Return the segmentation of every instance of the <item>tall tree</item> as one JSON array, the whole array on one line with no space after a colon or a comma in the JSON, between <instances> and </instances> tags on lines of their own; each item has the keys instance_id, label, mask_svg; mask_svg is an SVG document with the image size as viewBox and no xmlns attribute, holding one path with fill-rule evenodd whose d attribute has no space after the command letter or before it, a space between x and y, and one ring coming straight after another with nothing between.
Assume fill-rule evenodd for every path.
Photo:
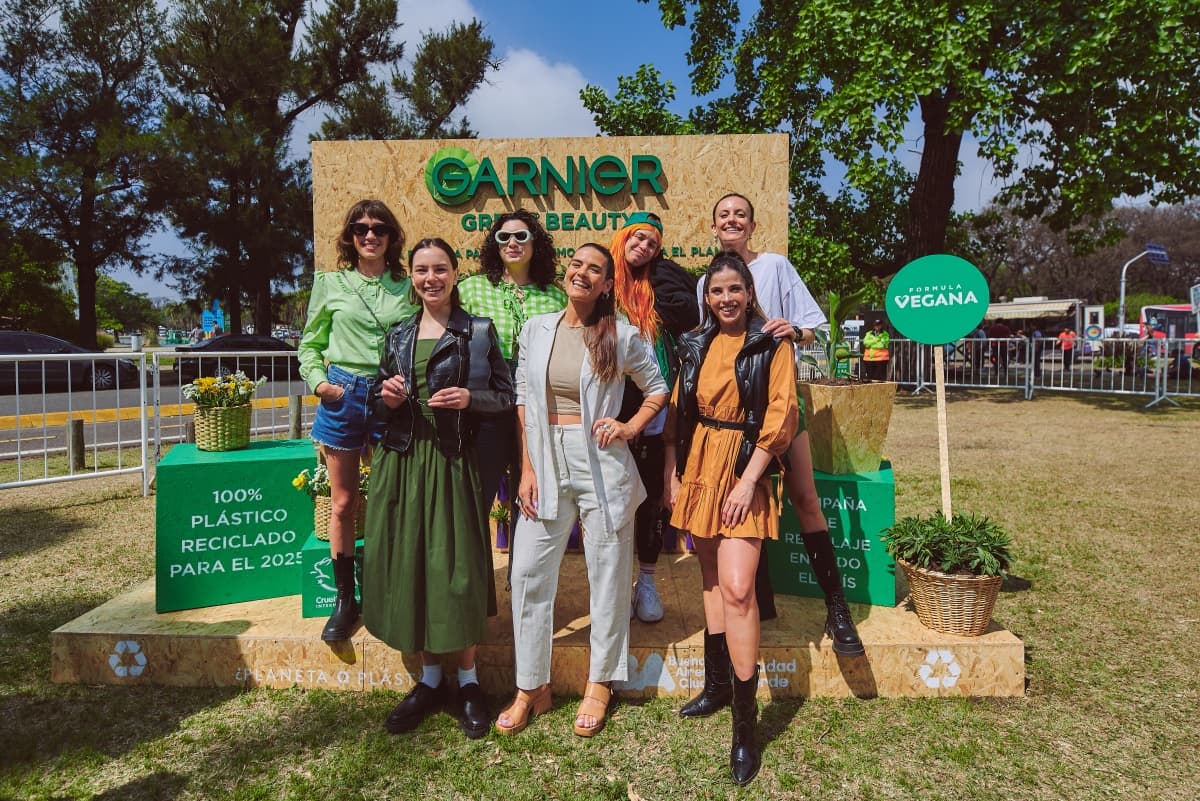
<instances>
[{"instance_id":1,"label":"tall tree","mask_svg":"<svg viewBox=\"0 0 1200 801\"><path fill-rule=\"evenodd\" d=\"M76 269L79 312L77 342L92 347L96 342L96 281L102 271L125 265L141 270L146 264L140 241L155 225L144 182L156 140L158 84L151 49L158 40L159 20L154 0L4 0L0 9L0 150L5 156L0 178L5 211L12 227L54 232Z\"/></svg>"},{"instance_id":2,"label":"tall tree","mask_svg":"<svg viewBox=\"0 0 1200 801\"><path fill-rule=\"evenodd\" d=\"M0 219L0 327L34 330L72 339L77 333L72 300L63 292L63 253L59 243L42 236L29 228L14 229Z\"/></svg>"},{"instance_id":3,"label":"tall tree","mask_svg":"<svg viewBox=\"0 0 1200 801\"><path fill-rule=\"evenodd\" d=\"M168 86L173 90L166 102L165 128L175 157L164 163L156 185L171 219L193 246L195 258L176 263L192 273L195 287L225 298L233 330L242 330L242 291L253 299L256 330L270 330L272 280L290 280L307 257L312 232L308 167L288 154L297 119L317 105L332 103L357 82L368 80L370 66L392 62L402 51L392 40L396 14L396 0L332 0L319 8L306 0L181 0L170 19L168 35L158 55Z\"/></svg>"},{"instance_id":4,"label":"tall tree","mask_svg":"<svg viewBox=\"0 0 1200 801\"><path fill-rule=\"evenodd\" d=\"M484 80L488 70L500 65L493 57L494 43L484 35L482 22L475 20L469 23L452 23L445 33L429 32L420 43L408 75L393 67L389 80L391 96L383 81L373 78L358 83L334 103L335 115L322 124L320 134L322 139L383 139L470 138L475 136L465 116L455 119L455 115Z\"/></svg>"},{"instance_id":5,"label":"tall tree","mask_svg":"<svg viewBox=\"0 0 1200 801\"><path fill-rule=\"evenodd\" d=\"M897 0L764 0L744 25L732 0L658 0L667 27L690 25L693 92L701 96L719 91L729 76L733 89L690 114L691 125L704 132L787 131L791 134L793 222L806 221L818 254L834 255L843 247L849 264L875 275L888 275L912 258L944 250L962 141L969 131L979 143L979 152L1005 184L999 197L1024 217L1041 217L1058 230L1071 230L1076 241L1095 237L1115 197L1143 195L1172 204L1200 191L1200 7L1190 0L944 0L915 4ZM616 102L589 88L584 101L606 133L606 119L629 119ZM662 99L642 90L623 100L650 109ZM844 175L836 192L824 190L828 175ZM910 147L920 149L916 171L908 169ZM861 221L872 221L866 238L857 233Z\"/></svg>"},{"instance_id":6,"label":"tall tree","mask_svg":"<svg viewBox=\"0 0 1200 801\"><path fill-rule=\"evenodd\" d=\"M311 191L307 163L293 158L290 148L299 122L323 110L337 115L323 126L323 135L343 138L469 135L466 119L455 122L452 115L481 81L491 61L492 43L483 37L480 23L453 26L447 34L425 34L409 78L393 73L392 86L401 103L391 100L375 72L397 63L404 52L396 40L396 0L334 0L319 8L306 0L182 0L171 20L169 36L160 53L162 69L173 92L168 100L165 128L175 156L165 163L157 182L171 219L192 245L193 257L175 260L173 268L199 295L224 297L234 331L243 329L242 294L252 299L255 330L269 331L272 324L272 284L291 282L299 268L311 259Z\"/></svg>"}]
</instances>

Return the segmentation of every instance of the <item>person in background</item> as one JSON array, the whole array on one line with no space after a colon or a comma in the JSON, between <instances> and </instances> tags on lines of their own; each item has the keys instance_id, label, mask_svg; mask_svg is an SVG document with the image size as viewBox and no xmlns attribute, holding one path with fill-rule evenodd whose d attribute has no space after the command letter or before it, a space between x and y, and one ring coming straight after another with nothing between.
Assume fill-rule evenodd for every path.
<instances>
[{"instance_id":1,"label":"person in background","mask_svg":"<svg viewBox=\"0 0 1200 801\"><path fill-rule=\"evenodd\" d=\"M1064 370L1069 371L1073 369L1075 358L1075 352L1076 332L1072 329L1068 327L1061 330L1058 337L1062 354Z\"/></svg>"},{"instance_id":2,"label":"person in background","mask_svg":"<svg viewBox=\"0 0 1200 801\"><path fill-rule=\"evenodd\" d=\"M1012 336L1012 331L1006 323L998 319L986 331L988 338L997 341L989 343L990 349L990 359L998 374L998 380L1002 382L1006 381L1009 361L1009 340Z\"/></svg>"},{"instance_id":3,"label":"person in background","mask_svg":"<svg viewBox=\"0 0 1200 801\"><path fill-rule=\"evenodd\" d=\"M636 328L653 349L659 370L669 389L673 385L677 366L676 344L680 335L696 327L699 317L695 296L696 279L677 264L664 256L662 244L663 226L660 218L651 212L637 212L628 216L624 225L613 237L610 248L615 264L614 294L617 312ZM662 430L666 415L665 407L630 445L647 497L638 508L635 519L635 540L639 569L630 614L647 623L659 622L665 611L655 583L656 564L663 544L663 466L664 446ZM627 422L643 404L643 395L631 378L627 379L619 420Z\"/></svg>"},{"instance_id":4,"label":"person in background","mask_svg":"<svg viewBox=\"0 0 1200 801\"><path fill-rule=\"evenodd\" d=\"M706 307L703 327L682 337L680 375L672 400L665 460L669 484L667 503L673 510L671 524L693 535L703 582L702 600L707 630L724 632L727 645L726 681L732 683L733 731L729 768L736 784L745 785L758 773L760 757L756 740L759 626L755 576L764 539L779 539L779 507L771 480L796 437L799 419L795 358L789 337L779 338L767 332L765 319L755 300L754 279L740 255L727 251L713 258L702 281ZM711 668L706 657L705 681Z\"/></svg>"},{"instance_id":5,"label":"person in background","mask_svg":"<svg viewBox=\"0 0 1200 801\"><path fill-rule=\"evenodd\" d=\"M320 636L327 642L346 640L352 633L360 611L355 595L355 517L358 500L360 460L367 448L380 438L381 426L368 418L367 397L376 377L387 328L415 312L402 263L404 233L392 211L380 200L361 200L349 209L336 244L338 270L315 272L307 318L298 349L301 376L320 400L311 433L328 468L331 487L330 547L337 593L334 608Z\"/></svg>"},{"instance_id":6,"label":"person in background","mask_svg":"<svg viewBox=\"0 0 1200 801\"><path fill-rule=\"evenodd\" d=\"M826 319L794 267L782 254L752 251L750 244L756 226L752 203L740 193L728 193L719 199L712 210L712 232L722 247L739 255L753 277L755 297L766 319L762 330L771 336L786 337L796 345L815 342L815 331ZM802 539L816 580L825 597L827 612L825 630L836 653L854 657L865 653L847 604L827 522L816 489L808 433L800 410L798 432L787 451L788 470L784 473L783 484L800 523ZM705 632L705 683L700 693L679 711L685 717L710 715L729 704L732 694L728 678L729 657L724 632ZM762 622L777 617L763 550L756 576L755 597ZM701 289L701 309L708 307Z\"/></svg>"},{"instance_id":7,"label":"person in background","mask_svg":"<svg viewBox=\"0 0 1200 801\"><path fill-rule=\"evenodd\" d=\"M480 250L481 272L463 279L459 284L463 309L470 314L490 318L497 329L501 351L514 376L518 357L518 338L526 321L535 315L559 311L567 304L566 295L556 283L556 256L553 240L533 213L522 208L496 216L485 234ZM483 495L489 501L495 497L502 478L506 478L510 501L515 493L520 467L520 451L515 414L511 413L483 420L478 434L478 450L488 456L480 464Z\"/></svg>"},{"instance_id":8,"label":"person in background","mask_svg":"<svg viewBox=\"0 0 1200 801\"><path fill-rule=\"evenodd\" d=\"M1042 374L1042 361L1044 349L1044 335L1039 325L1034 324L1031 335L1032 345L1033 374L1035 379L1040 378Z\"/></svg>"},{"instance_id":9,"label":"person in background","mask_svg":"<svg viewBox=\"0 0 1200 801\"><path fill-rule=\"evenodd\" d=\"M616 319L613 296L614 261L605 247L589 243L577 248L563 277L569 302L562 312L531 317L520 335L516 378L517 410L522 436L522 468L518 496L521 514L511 549L511 591L517 690L513 701L496 719L499 734L515 734L525 728L531 716L547 711L551 705L550 677L554 608L560 566L570 532L577 518L581 520L590 594L590 661L583 701L578 708L573 729L578 736L591 737L604 727L612 696L611 682L628 679L629 617L635 512L646 496L628 445L667 404L667 388L651 350L635 328ZM626 422L619 421L626 377L632 377L645 397L637 412Z\"/></svg>"},{"instance_id":10,"label":"person in background","mask_svg":"<svg viewBox=\"0 0 1200 801\"><path fill-rule=\"evenodd\" d=\"M886 381L890 359L890 333L885 329L883 318L877 318L874 322L871 329L862 338L864 378L874 381Z\"/></svg>"}]
</instances>

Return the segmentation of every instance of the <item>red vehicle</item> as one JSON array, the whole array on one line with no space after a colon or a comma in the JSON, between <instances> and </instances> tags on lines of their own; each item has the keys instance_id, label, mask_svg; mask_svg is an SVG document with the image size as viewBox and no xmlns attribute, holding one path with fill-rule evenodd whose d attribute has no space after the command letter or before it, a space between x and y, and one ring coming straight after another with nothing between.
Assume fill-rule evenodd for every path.
<instances>
[{"instance_id":1,"label":"red vehicle","mask_svg":"<svg viewBox=\"0 0 1200 801\"><path fill-rule=\"evenodd\" d=\"M1192 354L1196 343L1199 339L1197 315L1193 313L1191 304L1162 304L1142 307L1139 320L1139 330L1141 338L1168 339L1169 343L1168 363L1170 371L1187 370L1190 366L1189 358ZM1180 346L1177 340L1189 340Z\"/></svg>"},{"instance_id":2,"label":"red vehicle","mask_svg":"<svg viewBox=\"0 0 1200 801\"><path fill-rule=\"evenodd\" d=\"M1139 322L1139 333L1141 338L1152 336L1156 338L1183 339L1196 339L1198 334L1197 315L1193 313L1191 304L1161 304L1141 307Z\"/></svg>"}]
</instances>

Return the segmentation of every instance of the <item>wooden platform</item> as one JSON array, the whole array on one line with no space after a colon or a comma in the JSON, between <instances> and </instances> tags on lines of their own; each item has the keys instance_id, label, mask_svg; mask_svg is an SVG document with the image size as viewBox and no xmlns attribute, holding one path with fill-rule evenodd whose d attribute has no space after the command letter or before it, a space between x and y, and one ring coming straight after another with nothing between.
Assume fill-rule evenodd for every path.
<instances>
[{"instance_id":1,"label":"wooden platform","mask_svg":"<svg viewBox=\"0 0 1200 801\"><path fill-rule=\"evenodd\" d=\"M408 689L419 672L418 659L399 654L360 628L352 640L332 647L319 639L324 620L300 618L300 595L156 615L153 578L52 632L52 678L55 682L94 684L151 684L171 686L316 687L337 690ZM823 633L824 605L819 600L778 596L779 618L762 626L760 696L772 696L1023 696L1025 681L1023 642L997 625L980 638L941 635L923 627L905 607L852 607L867 654L858 658L837 657ZM693 555L664 555L659 562L658 584L668 615L658 624L631 623L631 676L620 692L628 696L691 696L703 680L703 617L700 605L698 563ZM552 681L557 693L581 694L586 679L588 656L587 580L584 559L578 554L566 555L558 599ZM502 695L513 687L512 636L508 597L503 591L506 555L495 554L500 615L490 621L488 640L479 646L479 674L486 691Z\"/></svg>"}]
</instances>

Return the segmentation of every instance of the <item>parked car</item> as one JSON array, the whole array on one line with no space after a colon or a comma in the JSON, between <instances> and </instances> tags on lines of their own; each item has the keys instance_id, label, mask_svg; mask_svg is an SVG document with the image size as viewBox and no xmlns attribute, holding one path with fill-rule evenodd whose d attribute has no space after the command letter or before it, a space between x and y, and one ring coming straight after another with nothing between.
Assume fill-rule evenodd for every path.
<instances>
[{"instance_id":1,"label":"parked car","mask_svg":"<svg viewBox=\"0 0 1200 801\"><path fill-rule=\"evenodd\" d=\"M46 334L20 331L0 331L0 386L12 392L19 384L20 389L40 392L55 388L96 389L130 388L138 386L138 365L130 360L111 357ZM4 355L30 355L35 354L96 354L97 358L90 360L4 361Z\"/></svg>"},{"instance_id":2,"label":"parked car","mask_svg":"<svg viewBox=\"0 0 1200 801\"><path fill-rule=\"evenodd\" d=\"M299 367L294 347L273 337L248 334L227 334L209 339L193 345L182 345L174 348L178 354L190 354L176 359L176 369L181 384L190 382L199 376L223 376L240 370L253 380L263 376L272 381L299 378ZM222 356L221 354L236 351L275 351L285 354L278 357L266 356Z\"/></svg>"}]
</instances>

